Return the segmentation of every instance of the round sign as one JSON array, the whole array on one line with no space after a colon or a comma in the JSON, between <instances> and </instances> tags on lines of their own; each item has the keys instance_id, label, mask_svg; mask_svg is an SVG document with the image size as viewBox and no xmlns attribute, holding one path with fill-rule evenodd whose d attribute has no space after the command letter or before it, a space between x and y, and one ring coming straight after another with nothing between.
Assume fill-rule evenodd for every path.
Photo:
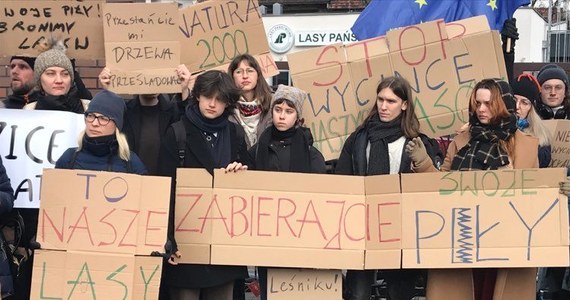
<instances>
[{"instance_id":1,"label":"round sign","mask_svg":"<svg viewBox=\"0 0 570 300\"><path fill-rule=\"evenodd\" d=\"M282 54L287 52L293 47L294 41L294 37L293 33L289 27L283 24L279 24L274 26L267 32L269 43L270 49L276 53Z\"/></svg>"}]
</instances>

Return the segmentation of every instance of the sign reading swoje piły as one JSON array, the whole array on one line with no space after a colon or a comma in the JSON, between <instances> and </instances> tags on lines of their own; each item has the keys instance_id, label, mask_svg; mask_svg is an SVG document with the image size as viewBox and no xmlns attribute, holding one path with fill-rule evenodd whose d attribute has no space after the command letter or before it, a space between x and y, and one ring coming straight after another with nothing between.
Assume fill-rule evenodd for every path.
<instances>
[{"instance_id":1,"label":"sign reading swoje pi\u0142y","mask_svg":"<svg viewBox=\"0 0 570 300\"><path fill-rule=\"evenodd\" d=\"M67 112L6 109L0 109L0 153L15 192L16 199L14 203L14 207L29 208L39 208L40 180L44 168L53 168L56 162L64 151L71 147L76 147L78 134L85 128L84 115Z\"/></svg>"},{"instance_id":2,"label":"sign reading swoje pi\u0142y","mask_svg":"<svg viewBox=\"0 0 570 300\"><path fill-rule=\"evenodd\" d=\"M54 169L43 172L41 202L38 219L37 238L43 250L36 252L32 286L32 299L58 299L64 296L69 299L75 297L94 299L157 299L161 271L162 257L150 257L151 252L156 251L162 252L166 241L170 191L170 179L163 177L142 176L130 174L80 170L66 170Z\"/></svg>"},{"instance_id":3,"label":"sign reading swoje pi\u0142y","mask_svg":"<svg viewBox=\"0 0 570 300\"><path fill-rule=\"evenodd\" d=\"M175 69L179 65L181 60L180 35L178 31L178 7L176 3L139 3L135 4L115 3L103 4L103 26L105 38L106 66L110 68L112 74L109 89L117 93L138 94L165 93L175 93L180 92L180 86Z\"/></svg>"},{"instance_id":4,"label":"sign reading swoje pi\u0142y","mask_svg":"<svg viewBox=\"0 0 570 300\"><path fill-rule=\"evenodd\" d=\"M408 80L411 85L416 114L420 120L422 132L430 136L439 136L452 133L467 121L466 116L469 95L476 81L489 77L505 78L506 74L499 38L496 32L490 31L486 19L482 16L445 24L442 20L415 25L392 31L385 36L344 45L340 44L329 45L287 55L294 84L309 93L308 99L304 105L305 121L311 129L315 139L315 146L322 152L326 159L337 159L346 139L363 121L376 101L377 96L376 89L379 82L384 78L390 76L399 76Z\"/></svg>"},{"instance_id":5,"label":"sign reading swoje pi\u0142y","mask_svg":"<svg viewBox=\"0 0 570 300\"><path fill-rule=\"evenodd\" d=\"M103 29L101 25L101 4L105 1L24 1L2 0L0 4L0 56L25 55L36 57L41 51L41 46L47 39L54 38L63 40L67 48L67 54L71 57L85 59L104 59Z\"/></svg>"},{"instance_id":6,"label":"sign reading swoje pi\u0142y","mask_svg":"<svg viewBox=\"0 0 570 300\"><path fill-rule=\"evenodd\" d=\"M404 268L429 268L559 266L568 265L568 209L558 192L558 182L565 178L565 169L542 169L412 174L403 175L401 181L397 175L362 177L248 171L235 174L227 174L216 170L213 190L211 176L203 170L178 169L175 224L177 242L182 253L200 253L200 255L183 255L182 263L197 263L350 269L400 268L402 260Z\"/></svg>"}]
</instances>

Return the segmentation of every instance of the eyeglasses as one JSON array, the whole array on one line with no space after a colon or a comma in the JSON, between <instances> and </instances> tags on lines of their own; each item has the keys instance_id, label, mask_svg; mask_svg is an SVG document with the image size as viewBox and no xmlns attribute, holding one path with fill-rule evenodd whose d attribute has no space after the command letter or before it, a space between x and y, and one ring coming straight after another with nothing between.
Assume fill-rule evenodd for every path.
<instances>
[{"instance_id":1,"label":"eyeglasses","mask_svg":"<svg viewBox=\"0 0 570 300\"><path fill-rule=\"evenodd\" d=\"M240 75L244 74L244 72L248 74L246 75L254 75L252 74L257 73L255 69L251 68L246 68L245 70L240 68L241 69L238 69L234 70L233 74L236 75Z\"/></svg>"},{"instance_id":2,"label":"eyeglasses","mask_svg":"<svg viewBox=\"0 0 570 300\"><path fill-rule=\"evenodd\" d=\"M112 119L108 117L103 115L96 116L96 115L92 113L89 113L85 115L85 120L90 123L92 123L97 119L100 125L102 126L106 126L111 120Z\"/></svg>"},{"instance_id":3,"label":"eyeglasses","mask_svg":"<svg viewBox=\"0 0 570 300\"><path fill-rule=\"evenodd\" d=\"M545 85L541 88L544 90L548 92L552 92L553 90L557 92L559 92L563 90L564 89L564 85L559 85L553 86L549 85Z\"/></svg>"}]
</instances>

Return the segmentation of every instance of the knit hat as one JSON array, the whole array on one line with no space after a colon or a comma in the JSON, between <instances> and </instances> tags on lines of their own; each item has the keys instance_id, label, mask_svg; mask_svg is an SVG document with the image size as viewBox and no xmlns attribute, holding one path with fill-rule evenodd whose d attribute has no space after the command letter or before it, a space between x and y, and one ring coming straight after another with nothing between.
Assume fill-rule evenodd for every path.
<instances>
[{"instance_id":1,"label":"knit hat","mask_svg":"<svg viewBox=\"0 0 570 300\"><path fill-rule=\"evenodd\" d=\"M537 79L533 75L529 74L521 74L511 83L511 87L514 95L519 95L524 97L530 100L533 105L540 99L540 95L538 83Z\"/></svg>"},{"instance_id":2,"label":"knit hat","mask_svg":"<svg viewBox=\"0 0 570 300\"><path fill-rule=\"evenodd\" d=\"M568 89L569 79L569 78L567 74L564 69L555 64L550 64L543 66L539 71L539 72L537 76L538 81L541 86L547 81L551 79L557 79L562 80Z\"/></svg>"},{"instance_id":3,"label":"knit hat","mask_svg":"<svg viewBox=\"0 0 570 300\"><path fill-rule=\"evenodd\" d=\"M90 102L86 111L85 114L92 113L99 113L103 115L108 117L114 121L118 129L122 131L123 123L123 117L126 107L124 100L119 96L112 92L107 90L103 90L97 94Z\"/></svg>"},{"instance_id":4,"label":"knit hat","mask_svg":"<svg viewBox=\"0 0 570 300\"><path fill-rule=\"evenodd\" d=\"M70 60L65 53L66 49L62 41L52 43L50 49L41 53L37 57L35 61L34 72L34 78L36 83L38 87L41 87L40 77L44 73L47 68L52 67L60 67L66 69L69 73L71 78L71 82L75 81L74 80L74 72L72 64Z\"/></svg>"},{"instance_id":5,"label":"knit hat","mask_svg":"<svg viewBox=\"0 0 570 300\"><path fill-rule=\"evenodd\" d=\"M297 118L300 119L302 118L302 114L303 106L304 102L307 97L307 93L304 91L297 88L280 84L275 92L273 96L272 103L272 108L276 100L285 99L291 101L295 106L297 113Z\"/></svg>"},{"instance_id":6,"label":"knit hat","mask_svg":"<svg viewBox=\"0 0 570 300\"><path fill-rule=\"evenodd\" d=\"M10 60L11 61L15 59L20 59L26 62L33 71L34 67L34 66L36 58L34 57L23 56L19 56L15 55L17 56L12 56Z\"/></svg>"}]
</instances>

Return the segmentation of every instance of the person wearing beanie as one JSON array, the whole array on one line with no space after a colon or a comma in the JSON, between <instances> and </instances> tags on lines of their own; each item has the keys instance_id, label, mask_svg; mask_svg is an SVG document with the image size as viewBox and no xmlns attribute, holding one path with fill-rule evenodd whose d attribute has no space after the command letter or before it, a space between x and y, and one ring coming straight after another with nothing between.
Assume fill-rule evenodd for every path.
<instances>
[{"instance_id":1,"label":"person wearing beanie","mask_svg":"<svg viewBox=\"0 0 570 300\"><path fill-rule=\"evenodd\" d=\"M97 94L90 103L85 113L85 130L79 135L77 147L67 149L57 161L55 167L63 169L78 169L130 173L142 175L146 174L146 170L143 164L136 154L129 150L128 144L124 135L121 131L123 124L123 116L125 109L125 104L122 98L110 91L102 91Z\"/></svg>"},{"instance_id":2,"label":"person wearing beanie","mask_svg":"<svg viewBox=\"0 0 570 300\"><path fill-rule=\"evenodd\" d=\"M303 104L307 97L307 93L297 88L283 85L279 85L272 98L271 109L272 125L263 131L256 144L249 149L251 160L250 169L265 171L309 173L326 173L326 167L323 155L313 145L313 138L309 129L302 126L303 121L302 114ZM267 300L267 267L258 267L261 292L260 299Z\"/></svg>"},{"instance_id":3,"label":"person wearing beanie","mask_svg":"<svg viewBox=\"0 0 570 300\"><path fill-rule=\"evenodd\" d=\"M22 109L27 104L36 102L40 94L35 88L34 73L34 69L35 57L19 56L12 56L10 60L10 88L13 93L0 101L0 108Z\"/></svg>"},{"instance_id":4,"label":"person wearing beanie","mask_svg":"<svg viewBox=\"0 0 570 300\"><path fill-rule=\"evenodd\" d=\"M541 100L536 102L535 107L537 112L543 120L554 119L570 119L570 102L569 79L568 75L565 70L555 64L549 64L542 67L538 73L537 78L541 88L540 90Z\"/></svg>"},{"instance_id":5,"label":"person wearing beanie","mask_svg":"<svg viewBox=\"0 0 570 300\"><path fill-rule=\"evenodd\" d=\"M530 74L521 74L511 82L511 86L516 102L516 107L517 125L518 129L525 133L534 137L538 138L539 142L538 154L539 158L539 166L541 169L549 166L551 159L551 149L550 134L540 117L536 112L534 105L541 100L540 99L539 84L536 78Z\"/></svg>"},{"instance_id":6,"label":"person wearing beanie","mask_svg":"<svg viewBox=\"0 0 570 300\"><path fill-rule=\"evenodd\" d=\"M36 103L27 104L23 109L53 110L66 111L83 114L90 100L83 100L78 97L78 91L74 84L74 71L72 63L65 53L66 49L62 41L52 42L50 49L39 54L35 60L34 69L34 80L41 94Z\"/></svg>"},{"instance_id":7,"label":"person wearing beanie","mask_svg":"<svg viewBox=\"0 0 570 300\"><path fill-rule=\"evenodd\" d=\"M367 117L348 138L344 144L335 169L336 174L364 176L407 173L416 172L416 167L428 168L424 165L437 166L437 154L431 140L420 132L419 121L415 113L411 86L406 79L399 77L387 77L380 82L376 89L377 98L374 105ZM387 285L388 298L393 299L411 299L416 295L415 284L419 278L425 278L425 270L381 270ZM348 300L368 300L371 296L372 285L375 281L375 270L349 270L346 277ZM405 151L406 145L410 142L417 143L419 148L424 149L423 153Z\"/></svg>"},{"instance_id":8,"label":"person wearing beanie","mask_svg":"<svg viewBox=\"0 0 570 300\"><path fill-rule=\"evenodd\" d=\"M238 125L229 121L228 117L232 113L241 93L228 73L217 70L209 70L197 76L185 111L180 120L169 127L161 143L159 154L158 175L172 177L172 192L175 190L177 168L201 168L213 174L215 168L224 168L227 173L247 169L249 163L244 130ZM171 198L168 233L168 246L167 251L170 257L164 265L162 278L170 294L168 299L177 300L193 299L212 300L232 300L235 280L248 278L247 267L241 266L191 264L177 264L175 259L183 255L192 255L192 253L180 253L174 235L174 227L176 200L173 193Z\"/></svg>"}]
</instances>

